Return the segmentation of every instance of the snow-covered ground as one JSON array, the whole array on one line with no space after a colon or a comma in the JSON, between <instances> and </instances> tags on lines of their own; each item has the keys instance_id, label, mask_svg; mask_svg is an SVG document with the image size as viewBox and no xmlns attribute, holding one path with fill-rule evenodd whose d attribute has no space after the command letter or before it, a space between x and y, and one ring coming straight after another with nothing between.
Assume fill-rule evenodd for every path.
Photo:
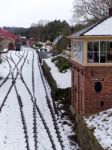
<instances>
[{"instance_id":1,"label":"snow-covered ground","mask_svg":"<svg viewBox=\"0 0 112 150\"><path fill-rule=\"evenodd\" d=\"M55 146L56 150L61 150L62 148L59 141L54 124L50 110L47 103L46 92L50 101L52 110L54 112L53 104L52 103L52 99L50 95L50 89L46 81L45 85L47 89L45 92L45 88L43 84L38 64L38 57L36 53L33 49L29 48L24 48L19 52L11 51L6 54L3 54L3 62L0 66L0 75L3 79L0 82L1 87L0 88L0 150L36 150L35 145L37 144L37 150L52 150L52 144L47 131L49 129L51 138ZM73 126L71 122L66 118L60 118L62 117L55 114L55 118L58 126L62 142L64 146L63 150L78 150L79 148L77 143L72 145L69 137L75 134L73 130ZM33 91L32 76L32 69L33 55L34 57L34 89ZM7 80L3 83L9 72L10 74ZM41 116L37 110L37 106L40 109ZM63 120L69 123L67 124L63 124ZM35 144L35 134L36 136L37 143ZM15 81L11 78L13 74ZM35 104L32 100L36 100L36 106ZM34 116L34 109L36 110L36 114ZM46 124L46 129L43 121L43 119ZM19 64L15 69L15 64ZM20 79L23 77L24 82ZM35 125L34 120L36 120L36 124ZM15 84L11 87L12 83ZM9 62L8 65L7 58ZM22 60L19 62L20 58ZM42 121L41 114L43 118ZM34 134L34 129L35 129L35 133ZM44 81L46 80L43 78ZM22 67L23 64L23 69ZM18 77L17 75L18 72ZM26 82L26 87L25 85ZM19 94L19 99L18 97Z\"/></svg>"},{"instance_id":2,"label":"snow-covered ground","mask_svg":"<svg viewBox=\"0 0 112 150\"><path fill-rule=\"evenodd\" d=\"M69 69L66 71L68 72L62 73L59 72L57 67L56 66L51 60L53 58L47 58L49 59L44 59L46 63L47 63L50 68L50 71L53 77L57 84L57 87L63 89L70 87L71 87L71 70Z\"/></svg>"},{"instance_id":3,"label":"snow-covered ground","mask_svg":"<svg viewBox=\"0 0 112 150\"><path fill-rule=\"evenodd\" d=\"M95 115L90 116L89 118L85 118L85 120L87 124L87 126L91 129L93 129L94 133L95 136L102 147L106 150L112 150L112 109L108 109L108 110L101 112Z\"/></svg>"},{"instance_id":4,"label":"snow-covered ground","mask_svg":"<svg viewBox=\"0 0 112 150\"><path fill-rule=\"evenodd\" d=\"M6 77L9 71L9 67L6 61L2 58L2 64L0 64L0 77L2 78Z\"/></svg>"}]
</instances>

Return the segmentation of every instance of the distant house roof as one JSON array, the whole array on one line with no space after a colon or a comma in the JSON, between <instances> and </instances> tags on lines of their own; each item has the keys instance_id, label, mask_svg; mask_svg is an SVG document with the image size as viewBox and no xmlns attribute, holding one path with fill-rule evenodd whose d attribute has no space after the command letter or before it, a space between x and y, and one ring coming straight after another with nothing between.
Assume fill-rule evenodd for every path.
<instances>
[{"instance_id":1,"label":"distant house roof","mask_svg":"<svg viewBox=\"0 0 112 150\"><path fill-rule=\"evenodd\" d=\"M58 36L57 36L53 42L52 43L53 47L54 46L60 41L63 36L63 34L62 34Z\"/></svg>"},{"instance_id":2,"label":"distant house roof","mask_svg":"<svg viewBox=\"0 0 112 150\"><path fill-rule=\"evenodd\" d=\"M72 38L82 36L112 36L112 17L108 17L104 19L97 23L82 30L76 33L74 33L68 37Z\"/></svg>"},{"instance_id":3,"label":"distant house roof","mask_svg":"<svg viewBox=\"0 0 112 150\"><path fill-rule=\"evenodd\" d=\"M14 41L16 40L16 36L12 33L8 31L1 28L0 29L0 38L4 38L2 39L6 38L11 40Z\"/></svg>"}]
</instances>

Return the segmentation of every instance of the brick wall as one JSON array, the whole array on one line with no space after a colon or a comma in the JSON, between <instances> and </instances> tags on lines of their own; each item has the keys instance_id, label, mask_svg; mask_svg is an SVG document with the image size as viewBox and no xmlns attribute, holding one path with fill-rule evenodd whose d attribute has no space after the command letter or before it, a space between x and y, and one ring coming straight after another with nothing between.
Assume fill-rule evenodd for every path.
<instances>
[{"instance_id":1,"label":"brick wall","mask_svg":"<svg viewBox=\"0 0 112 150\"><path fill-rule=\"evenodd\" d=\"M75 110L76 114L80 114L84 115L85 114L87 115L96 113L112 107L112 67L110 66L83 66L77 63L73 62L72 63L72 101L72 106ZM95 84L98 82L100 82L101 86L101 90L100 92L96 92L95 88Z\"/></svg>"},{"instance_id":2,"label":"brick wall","mask_svg":"<svg viewBox=\"0 0 112 150\"><path fill-rule=\"evenodd\" d=\"M71 89L72 93L72 106L75 110L76 114L84 114L85 109L84 98L85 93L83 92L85 91L84 88L85 90L84 83L84 67L76 63L72 63L72 91Z\"/></svg>"},{"instance_id":3,"label":"brick wall","mask_svg":"<svg viewBox=\"0 0 112 150\"><path fill-rule=\"evenodd\" d=\"M105 109L112 108L112 67L110 66L100 66L96 67L85 67L85 71L84 75L85 81L85 89L86 87L85 94L85 113L89 114L94 113L105 110ZM100 82L102 86L102 88L100 92L96 92L95 90L95 86L96 82Z\"/></svg>"}]
</instances>

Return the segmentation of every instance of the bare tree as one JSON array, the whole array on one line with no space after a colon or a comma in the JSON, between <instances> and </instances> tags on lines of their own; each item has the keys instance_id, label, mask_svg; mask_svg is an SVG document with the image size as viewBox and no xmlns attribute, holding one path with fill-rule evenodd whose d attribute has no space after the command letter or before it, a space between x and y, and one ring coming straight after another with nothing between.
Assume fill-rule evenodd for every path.
<instances>
[{"instance_id":1,"label":"bare tree","mask_svg":"<svg viewBox=\"0 0 112 150\"><path fill-rule=\"evenodd\" d=\"M78 22L86 22L94 19L97 20L101 19L107 16L108 16L109 7L110 9L112 6L112 0L74 0L73 11L73 21Z\"/></svg>"}]
</instances>

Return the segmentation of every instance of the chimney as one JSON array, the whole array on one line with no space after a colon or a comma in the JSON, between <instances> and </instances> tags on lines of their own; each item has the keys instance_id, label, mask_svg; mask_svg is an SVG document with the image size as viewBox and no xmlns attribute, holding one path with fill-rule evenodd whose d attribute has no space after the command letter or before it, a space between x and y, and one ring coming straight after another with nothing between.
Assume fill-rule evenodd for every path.
<instances>
[{"instance_id":1,"label":"chimney","mask_svg":"<svg viewBox=\"0 0 112 150\"><path fill-rule=\"evenodd\" d=\"M112 16L112 8L109 8L109 16Z\"/></svg>"}]
</instances>

